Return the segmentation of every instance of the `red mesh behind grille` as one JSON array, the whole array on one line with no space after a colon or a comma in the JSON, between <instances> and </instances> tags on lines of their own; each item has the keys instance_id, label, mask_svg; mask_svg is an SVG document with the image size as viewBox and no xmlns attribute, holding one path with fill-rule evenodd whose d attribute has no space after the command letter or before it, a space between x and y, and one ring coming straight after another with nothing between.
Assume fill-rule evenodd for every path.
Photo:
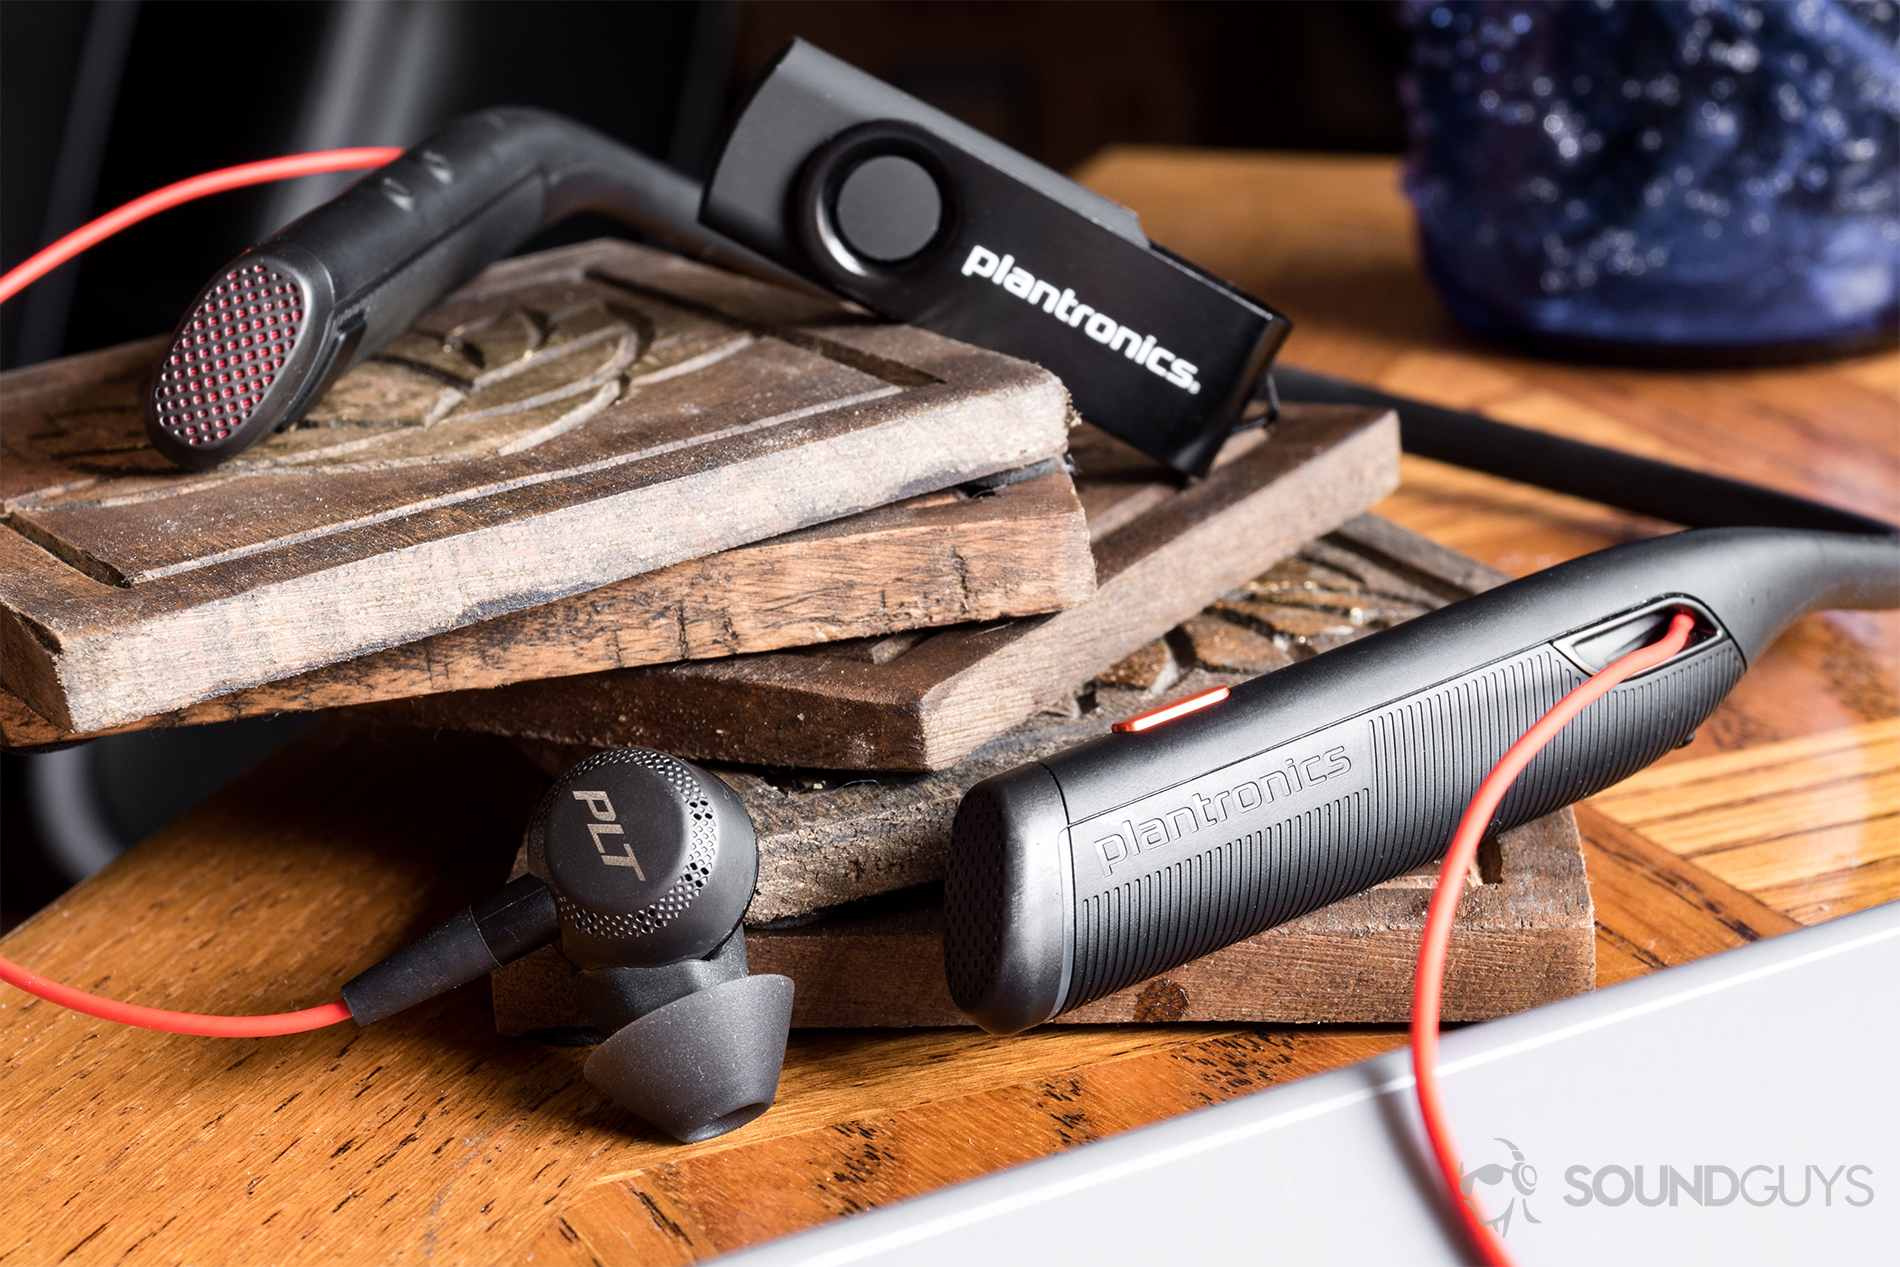
<instances>
[{"instance_id":1,"label":"red mesh behind grille","mask_svg":"<svg viewBox=\"0 0 1900 1267\"><path fill-rule=\"evenodd\" d=\"M231 271L207 295L190 316L166 357L154 389L154 407L160 426L183 443L194 446L226 439L248 418L283 367L299 333L304 316L304 298L297 280L260 263Z\"/></svg>"}]
</instances>

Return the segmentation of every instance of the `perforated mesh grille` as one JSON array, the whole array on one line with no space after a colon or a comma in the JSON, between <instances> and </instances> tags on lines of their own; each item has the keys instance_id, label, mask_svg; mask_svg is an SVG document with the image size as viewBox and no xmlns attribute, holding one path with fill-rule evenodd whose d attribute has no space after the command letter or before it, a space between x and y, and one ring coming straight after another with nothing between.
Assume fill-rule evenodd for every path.
<instances>
[{"instance_id":1,"label":"perforated mesh grille","mask_svg":"<svg viewBox=\"0 0 1900 1267\"><path fill-rule=\"evenodd\" d=\"M252 413L282 368L303 326L305 301L298 281L260 263L231 271L206 296L189 318L167 355L154 387L153 407L160 426L183 443L196 446L227 439Z\"/></svg>"},{"instance_id":2,"label":"perforated mesh grille","mask_svg":"<svg viewBox=\"0 0 1900 1267\"><path fill-rule=\"evenodd\" d=\"M563 925L586 935L605 938L629 938L653 933L667 926L690 906L710 879L717 857L717 829L713 806L702 785L682 762L665 754L642 749L624 749L600 753L572 768L558 787L572 786L582 775L608 765L635 765L660 775L684 804L690 819L690 842L687 860L678 880L649 905L632 913L601 914L576 905L556 892L557 916ZM544 821L535 823L537 834L546 830Z\"/></svg>"},{"instance_id":3,"label":"perforated mesh grille","mask_svg":"<svg viewBox=\"0 0 1900 1267\"><path fill-rule=\"evenodd\" d=\"M964 1010L973 1010L992 991L999 966L1003 908L1007 898L1005 824L996 802L979 787L966 796L956 815L945 881L945 958L947 982L954 1002Z\"/></svg>"}]
</instances>

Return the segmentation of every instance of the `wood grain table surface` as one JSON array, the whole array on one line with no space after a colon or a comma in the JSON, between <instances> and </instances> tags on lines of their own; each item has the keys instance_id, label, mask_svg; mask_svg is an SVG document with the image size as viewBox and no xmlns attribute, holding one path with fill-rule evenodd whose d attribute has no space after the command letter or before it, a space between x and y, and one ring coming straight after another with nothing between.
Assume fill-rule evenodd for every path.
<instances>
[{"instance_id":1,"label":"wood grain table surface","mask_svg":"<svg viewBox=\"0 0 1900 1267\"><path fill-rule=\"evenodd\" d=\"M1403 1040L1387 1027L1108 1026L1049 1029L1005 1040L961 1030L795 1033L776 1108L753 1125L702 1146L674 1146L615 1108L581 1078L583 1052L497 1038L484 986L474 986L361 1032L349 1027L272 1040L196 1039L114 1027L0 990L0 1263L686 1263L1389 1049ZM1529 362L1456 330L1422 280L1394 160L1117 148L1086 165L1080 179L1140 212L1153 238L1279 305L1298 322L1285 359L1404 393L1786 489L1887 518L1900 515L1900 354L1776 370L1676 373ZM501 741L324 724L37 915L4 941L7 956L84 989L174 1009L237 1012L307 1007L334 997L337 982L487 888L506 865L540 776ZM1579 809L1599 920L1599 982L1608 983L1900 896L1900 616L1835 613L1803 620L1762 657L1692 746ZM1408 457L1402 486L1377 512L1514 574L1667 526Z\"/></svg>"}]
</instances>

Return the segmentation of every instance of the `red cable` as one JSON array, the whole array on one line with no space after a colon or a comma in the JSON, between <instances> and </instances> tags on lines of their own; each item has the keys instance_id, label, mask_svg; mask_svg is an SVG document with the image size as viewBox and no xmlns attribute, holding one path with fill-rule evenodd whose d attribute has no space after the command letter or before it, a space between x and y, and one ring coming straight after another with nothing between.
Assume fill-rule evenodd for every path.
<instances>
[{"instance_id":1,"label":"red cable","mask_svg":"<svg viewBox=\"0 0 1900 1267\"><path fill-rule=\"evenodd\" d=\"M401 147L358 147L307 153L251 163L213 171L168 185L122 206L59 239L0 277L0 302L4 302L35 281L105 239L161 211L218 192L299 176L382 166L403 154Z\"/></svg>"},{"instance_id":2,"label":"red cable","mask_svg":"<svg viewBox=\"0 0 1900 1267\"><path fill-rule=\"evenodd\" d=\"M1669 659L1685 647L1695 624L1692 615L1677 613L1662 639L1619 658L1567 694L1516 741L1485 777L1459 823L1443 862L1428 913L1416 971L1411 1024L1412 1062L1421 1117L1454 1212L1481 1261L1493 1267L1510 1267L1511 1260L1499 1237L1482 1221L1473 1198L1461 1194L1461 1167L1436 1078L1437 1055L1443 979L1453 919L1466 875L1483 835L1506 792L1530 762L1580 711L1628 678Z\"/></svg>"},{"instance_id":3,"label":"red cable","mask_svg":"<svg viewBox=\"0 0 1900 1267\"><path fill-rule=\"evenodd\" d=\"M264 1037L297 1033L352 1019L347 1005L341 1000L322 1006L289 1013L252 1016L220 1016L169 1011L109 1000L46 979L0 957L0 980L66 1008L102 1019L174 1033L212 1037Z\"/></svg>"},{"instance_id":4,"label":"red cable","mask_svg":"<svg viewBox=\"0 0 1900 1267\"><path fill-rule=\"evenodd\" d=\"M168 185L122 206L66 235L0 277L0 303L101 241L157 213L211 194L292 177L383 166L403 154L401 147L359 147L307 153L251 163L213 171ZM0 957L0 980L64 1007L102 1019L173 1033L214 1037L262 1037L303 1032L352 1019L344 1001L289 1013L252 1016L217 1016L155 1009L106 999L54 982Z\"/></svg>"},{"instance_id":5,"label":"red cable","mask_svg":"<svg viewBox=\"0 0 1900 1267\"><path fill-rule=\"evenodd\" d=\"M358 147L294 155L221 169L173 183L126 204L69 233L0 277L0 303L101 241L157 213L211 194L292 177L381 166L402 155L401 147ZM174 1033L216 1037L253 1037L283 1035L306 1031L351 1019L344 1001L284 1014L228 1017L168 1011L106 999L54 982L0 957L0 980L67 1008L102 1019Z\"/></svg>"}]
</instances>

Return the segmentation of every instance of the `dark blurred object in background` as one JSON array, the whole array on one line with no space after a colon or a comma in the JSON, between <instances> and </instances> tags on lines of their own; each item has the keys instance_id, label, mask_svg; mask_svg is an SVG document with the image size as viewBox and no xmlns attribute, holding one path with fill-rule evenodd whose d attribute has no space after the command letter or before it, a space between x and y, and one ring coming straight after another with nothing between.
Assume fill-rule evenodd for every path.
<instances>
[{"instance_id":1,"label":"dark blurred object in background","mask_svg":"<svg viewBox=\"0 0 1900 1267\"><path fill-rule=\"evenodd\" d=\"M151 730L114 736L44 754L7 757L0 792L0 930L8 930L60 892L89 875L285 743L312 721L309 715L291 714L174 730Z\"/></svg>"},{"instance_id":2,"label":"dark blurred object in background","mask_svg":"<svg viewBox=\"0 0 1900 1267\"><path fill-rule=\"evenodd\" d=\"M987 3L953 0L776 0L742 6L735 62L737 81L744 85L795 34L1059 170L1069 170L1109 144L1128 143L1397 153L1405 140L1395 81L1406 63L1406 42L1393 4L1304 0L1251 4L1198 0L1119 0L1115 3Z\"/></svg>"},{"instance_id":3,"label":"dark blurred object in background","mask_svg":"<svg viewBox=\"0 0 1900 1267\"><path fill-rule=\"evenodd\" d=\"M1900 5L1891 0L1716 3L1711 0L1582 0L1534 5L1487 0L1414 0L1413 149L1406 186L1418 210L1426 267L1441 295L1465 325L1541 351L1663 364L1742 363L1832 355L1892 344L1900 325Z\"/></svg>"},{"instance_id":4,"label":"dark blurred object in background","mask_svg":"<svg viewBox=\"0 0 1900 1267\"><path fill-rule=\"evenodd\" d=\"M578 118L634 147L690 170L709 161L728 95L734 7L675 0L622 5L543 0L533 3L478 3L473 0L296 0L245 6L178 0L157 4L96 0L92 3L0 4L0 107L6 167L0 263L7 267L88 219L162 185L218 167L312 149L415 142L457 114L492 104L534 104ZM180 207L126 231L0 309L0 362L8 367L170 331L202 282L233 255L347 185L347 177L317 178L230 193ZM527 249L600 235L606 223L577 220ZM243 66L242 84L200 81L198 71Z\"/></svg>"}]
</instances>

